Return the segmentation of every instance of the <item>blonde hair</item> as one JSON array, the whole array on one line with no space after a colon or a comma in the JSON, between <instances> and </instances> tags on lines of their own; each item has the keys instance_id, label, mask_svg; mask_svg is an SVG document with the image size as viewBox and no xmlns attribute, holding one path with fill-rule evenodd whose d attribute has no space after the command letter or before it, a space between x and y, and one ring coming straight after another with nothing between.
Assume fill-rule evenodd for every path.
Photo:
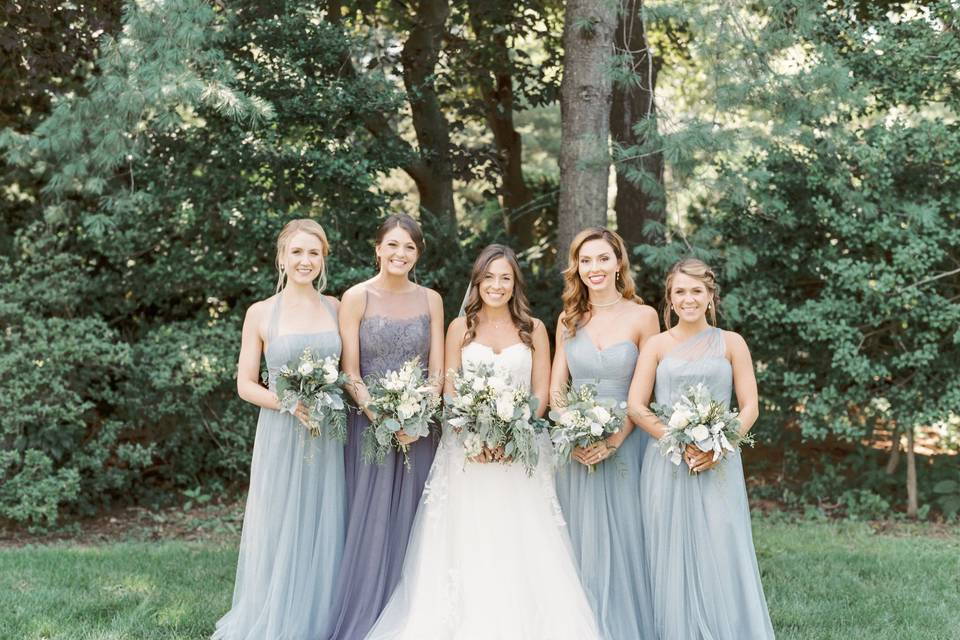
<instances>
[{"instance_id":1,"label":"blonde hair","mask_svg":"<svg viewBox=\"0 0 960 640\"><path fill-rule=\"evenodd\" d=\"M564 287L562 298L564 313L563 323L569 338L575 335L581 319L589 310L589 301L588 290L579 275L579 253L582 245L591 240L602 240L610 244L620 265L615 285L618 292L626 299L642 304L642 300L636 293L636 288L630 270L629 256L625 242L618 233L600 227L591 227L583 230L575 236L570 245L567 268L563 271Z\"/></svg>"},{"instance_id":2,"label":"blonde hair","mask_svg":"<svg viewBox=\"0 0 960 640\"><path fill-rule=\"evenodd\" d=\"M317 286L318 291L323 291L327 285L326 258L329 252L329 243L324 230L320 224L313 219L302 218L289 221L283 228L277 237L276 246L276 257L275 262L278 273L276 292L284 288L286 275L283 268L283 260L290 240L295 234L302 232L315 236L320 242L322 247L323 263Z\"/></svg>"},{"instance_id":3,"label":"blonde hair","mask_svg":"<svg viewBox=\"0 0 960 640\"><path fill-rule=\"evenodd\" d=\"M675 275L682 274L697 279L703 284L711 295L711 302L708 306L708 315L712 325L717 326L717 310L719 303L719 286L716 281L716 276L714 272L706 263L699 259L690 257L682 259L673 265L666 276L663 314L664 324L667 329L671 329L671 311L670 292Z\"/></svg>"}]
</instances>

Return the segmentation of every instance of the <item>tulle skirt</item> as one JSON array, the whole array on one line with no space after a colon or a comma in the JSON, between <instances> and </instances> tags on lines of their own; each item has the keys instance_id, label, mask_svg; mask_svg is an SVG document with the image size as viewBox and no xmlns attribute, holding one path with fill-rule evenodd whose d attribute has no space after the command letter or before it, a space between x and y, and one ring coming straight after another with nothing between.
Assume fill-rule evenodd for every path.
<instances>
[{"instance_id":1,"label":"tulle skirt","mask_svg":"<svg viewBox=\"0 0 960 640\"><path fill-rule=\"evenodd\" d=\"M342 445L323 436L315 438L291 415L263 408L260 413L253 454L249 489L244 517L232 608L216 625L213 640L315 640L330 623L334 581L344 545L346 509Z\"/></svg>"},{"instance_id":2,"label":"tulle skirt","mask_svg":"<svg viewBox=\"0 0 960 640\"><path fill-rule=\"evenodd\" d=\"M646 496L640 489L642 458L649 436L638 428L632 431L613 458L597 466L594 472L576 461L571 461L558 469L556 483L558 496L568 525L581 580L605 640L644 640L656 638L653 628L652 597L643 543L644 537L641 515L641 505Z\"/></svg>"},{"instance_id":3,"label":"tulle skirt","mask_svg":"<svg viewBox=\"0 0 960 640\"><path fill-rule=\"evenodd\" d=\"M360 640L373 625L398 581L406 552L408 538L437 446L436 438L432 436L420 439L409 446L410 469L404 466L401 453L389 452L382 466L363 462L361 451L362 433L371 424L363 413L351 413L348 425L348 442L345 450L348 510L347 536L339 578L335 587L335 620L328 633L322 637L332 640Z\"/></svg>"},{"instance_id":4,"label":"tulle skirt","mask_svg":"<svg viewBox=\"0 0 960 640\"><path fill-rule=\"evenodd\" d=\"M643 498L642 512L648 562L650 567L656 637L662 640L760 640L775 638L760 579L752 537L750 516L740 455L734 455L710 471L690 476L684 463L677 467L660 454L654 441L646 449L641 483Z\"/></svg>"},{"instance_id":5,"label":"tulle skirt","mask_svg":"<svg viewBox=\"0 0 960 640\"><path fill-rule=\"evenodd\" d=\"M593 615L577 575L566 530L553 485L551 453L547 439L541 439L540 463L532 477L518 464L479 464L465 461L461 447L448 435L437 454L415 522L400 583L367 640L586 640L599 638Z\"/></svg>"}]
</instances>

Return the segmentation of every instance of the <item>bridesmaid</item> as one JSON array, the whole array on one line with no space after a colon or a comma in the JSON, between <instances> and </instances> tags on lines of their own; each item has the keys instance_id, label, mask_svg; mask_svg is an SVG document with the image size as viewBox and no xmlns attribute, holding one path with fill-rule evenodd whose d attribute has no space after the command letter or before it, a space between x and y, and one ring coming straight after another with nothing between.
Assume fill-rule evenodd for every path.
<instances>
[{"instance_id":1,"label":"bridesmaid","mask_svg":"<svg viewBox=\"0 0 960 640\"><path fill-rule=\"evenodd\" d=\"M400 439L410 444L409 455L412 468L407 471L398 452L388 456L384 465L369 465L361 459L361 434L370 423L370 415L365 412L351 415L346 450L346 471L348 514L347 541L336 587L336 620L326 637L341 640L355 640L364 637L374 624L399 579L411 526L438 443L434 437L417 440L403 434ZM410 281L409 275L426 247L419 224L407 215L393 215L384 221L376 234L376 276L349 289L344 295L339 324L343 345L342 367L355 383L351 392L359 407L370 397L362 378L400 368L404 363L418 355L440 394L443 369L444 331L442 301L438 293Z\"/></svg>"},{"instance_id":2,"label":"bridesmaid","mask_svg":"<svg viewBox=\"0 0 960 640\"><path fill-rule=\"evenodd\" d=\"M674 265L666 278L664 320L668 330L647 341L641 352L629 394L630 414L653 438L646 448L641 486L644 497L642 509L646 548L654 594L655 634L662 640L760 640L774 637L761 583L752 538L750 517L740 455L736 454L716 464L711 455L690 447L684 456L693 475L661 456L655 441L663 435L666 426L648 409L652 392L657 403L671 407L692 384L705 383L716 401L728 404L734 390L744 433L750 429L758 417L758 392L749 350L741 335L716 328L718 289L713 271L699 259L687 258ZM679 318L676 326L671 328L671 311Z\"/></svg>"},{"instance_id":3,"label":"bridesmaid","mask_svg":"<svg viewBox=\"0 0 960 640\"><path fill-rule=\"evenodd\" d=\"M557 492L568 523L581 578L605 640L640 640L654 637L650 592L642 544L640 476L642 456L648 437L627 419L619 432L590 447L574 449L571 462L559 468L556 479ZM660 331L657 312L636 296L625 243L619 235L604 228L589 228L580 232L571 244L563 294L564 311L559 316L556 340L557 347L551 375L551 400L561 405L564 385L597 384L598 396L625 401L641 344ZM598 464L617 453L613 458L589 474L587 465Z\"/></svg>"},{"instance_id":4,"label":"bridesmaid","mask_svg":"<svg viewBox=\"0 0 960 640\"><path fill-rule=\"evenodd\" d=\"M339 357L341 348L337 322L338 300L318 293L326 284L325 260L329 247L323 228L311 218L289 221L278 236L276 262L279 274L276 295L252 305L245 315L238 367L237 392L242 399L261 407L255 439L232 608L216 625L214 640L259 640L265 638L316 638L330 623L334 580L343 550L346 522L343 446L325 436L313 437L306 430L307 413L298 405L295 416L280 412L275 386L278 369L309 346L316 355ZM258 384L261 354L265 354L269 376L269 389Z\"/></svg>"}]
</instances>

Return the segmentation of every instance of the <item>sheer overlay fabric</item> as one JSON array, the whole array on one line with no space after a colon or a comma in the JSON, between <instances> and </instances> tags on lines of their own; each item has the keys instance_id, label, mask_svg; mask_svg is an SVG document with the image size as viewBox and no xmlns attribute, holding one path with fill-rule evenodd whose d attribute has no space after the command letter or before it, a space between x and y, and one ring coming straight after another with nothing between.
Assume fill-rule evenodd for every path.
<instances>
[{"instance_id":1,"label":"sheer overlay fabric","mask_svg":"<svg viewBox=\"0 0 960 640\"><path fill-rule=\"evenodd\" d=\"M213 640L316 640L330 623L334 583L343 548L346 523L343 446L325 436L313 437L293 415L261 408L256 433L231 610L216 624ZM316 355L339 357L341 346L338 331L301 334L280 334L280 296L276 297L268 327L266 359L271 390L275 390L278 369L310 347ZM335 308L323 297L327 311L336 319Z\"/></svg>"},{"instance_id":2,"label":"sheer overlay fabric","mask_svg":"<svg viewBox=\"0 0 960 640\"><path fill-rule=\"evenodd\" d=\"M655 638L653 631L652 597L644 551L641 507L644 497L640 490L642 459L649 437L643 430L636 427L621 445L616 454L589 473L587 467L573 460L557 471L557 492L566 518L580 575L605 640L643 640ZM564 341L565 356L570 370L572 387L588 384L596 385L598 396L625 402L638 355L637 345L630 341L622 341L598 350L586 329L582 329Z\"/></svg>"},{"instance_id":3,"label":"sheer overlay fabric","mask_svg":"<svg viewBox=\"0 0 960 640\"><path fill-rule=\"evenodd\" d=\"M406 469L399 453L391 452L382 466L363 462L361 454L361 435L370 423L363 413L352 413L348 425L348 440L345 452L347 499L349 512L344 557L336 587L335 623L324 637L341 640L356 640L364 637L375 622L399 578L413 521L437 445L436 437L422 438L409 447L411 469ZM430 354L430 318L426 288L415 286L407 292L398 293L383 291L367 285L365 289L366 303L359 330L360 372L364 378L397 369L416 356L424 368L428 366Z\"/></svg>"},{"instance_id":4,"label":"sheer overlay fabric","mask_svg":"<svg viewBox=\"0 0 960 640\"><path fill-rule=\"evenodd\" d=\"M733 455L712 470L691 476L684 465L676 466L661 455L652 441L646 448L641 482L643 498L642 511L646 547L653 589L656 636L662 640L762 640L774 637L760 578L752 537L750 517L740 456ZM726 358L723 331L717 328L708 328L669 351L657 366L655 393L656 403L671 406L693 385L704 383L716 401L729 405L733 385L732 366Z\"/></svg>"}]
</instances>

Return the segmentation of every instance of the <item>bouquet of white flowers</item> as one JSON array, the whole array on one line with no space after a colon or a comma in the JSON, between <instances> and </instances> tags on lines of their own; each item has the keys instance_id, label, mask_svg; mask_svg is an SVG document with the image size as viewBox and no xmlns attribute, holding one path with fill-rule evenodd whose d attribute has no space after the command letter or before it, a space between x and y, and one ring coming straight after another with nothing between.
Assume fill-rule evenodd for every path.
<instances>
[{"instance_id":1,"label":"bouquet of white flowers","mask_svg":"<svg viewBox=\"0 0 960 640\"><path fill-rule=\"evenodd\" d=\"M406 362L398 371L389 371L366 382L370 397L364 407L374 415L373 423L363 432L362 454L365 461L382 465L388 451L394 447L403 454L404 464L409 468L408 446L397 441L397 433L402 430L410 437L426 437L430 435L430 423L435 418L439 408L439 396L431 389L420 365L419 357Z\"/></svg>"},{"instance_id":2,"label":"bouquet of white flowers","mask_svg":"<svg viewBox=\"0 0 960 640\"><path fill-rule=\"evenodd\" d=\"M675 466L681 463L683 453L688 445L693 444L702 452L712 452L714 461L720 460L737 451L745 444L753 444L752 436L740 434L741 423L738 418L738 413L730 411L720 403L714 400L709 390L703 383L691 386L671 409L655 404L650 407L667 425L667 430L657 443L662 455L669 458Z\"/></svg>"},{"instance_id":3,"label":"bouquet of white flowers","mask_svg":"<svg viewBox=\"0 0 960 640\"><path fill-rule=\"evenodd\" d=\"M568 462L573 449L577 447L587 447L604 439L609 435L619 432L626 416L626 403L597 397L596 386L592 384L583 384L576 388L568 388L563 397L564 406L556 410L551 410L549 416L553 423L550 432L559 465ZM588 465L588 473L594 472L596 465Z\"/></svg>"},{"instance_id":4,"label":"bouquet of white flowers","mask_svg":"<svg viewBox=\"0 0 960 640\"><path fill-rule=\"evenodd\" d=\"M308 346L299 357L280 367L276 382L276 390L282 412L294 414L298 405L302 403L306 408L309 416L307 427L313 436L320 436L322 424L327 423L327 436L342 443L346 442L346 417L344 397L342 387L348 380L347 376L340 371L338 359L332 356L321 359L316 357Z\"/></svg>"},{"instance_id":5,"label":"bouquet of white flowers","mask_svg":"<svg viewBox=\"0 0 960 640\"><path fill-rule=\"evenodd\" d=\"M538 400L524 388L515 384L509 377L497 373L489 363L466 367L454 375L455 396L446 398L446 417L448 422L458 433L467 459L479 455L485 447L489 449L503 448L505 458L522 463L528 474L532 474L537 464L539 454L535 436L536 429L544 423L536 415Z\"/></svg>"}]
</instances>

